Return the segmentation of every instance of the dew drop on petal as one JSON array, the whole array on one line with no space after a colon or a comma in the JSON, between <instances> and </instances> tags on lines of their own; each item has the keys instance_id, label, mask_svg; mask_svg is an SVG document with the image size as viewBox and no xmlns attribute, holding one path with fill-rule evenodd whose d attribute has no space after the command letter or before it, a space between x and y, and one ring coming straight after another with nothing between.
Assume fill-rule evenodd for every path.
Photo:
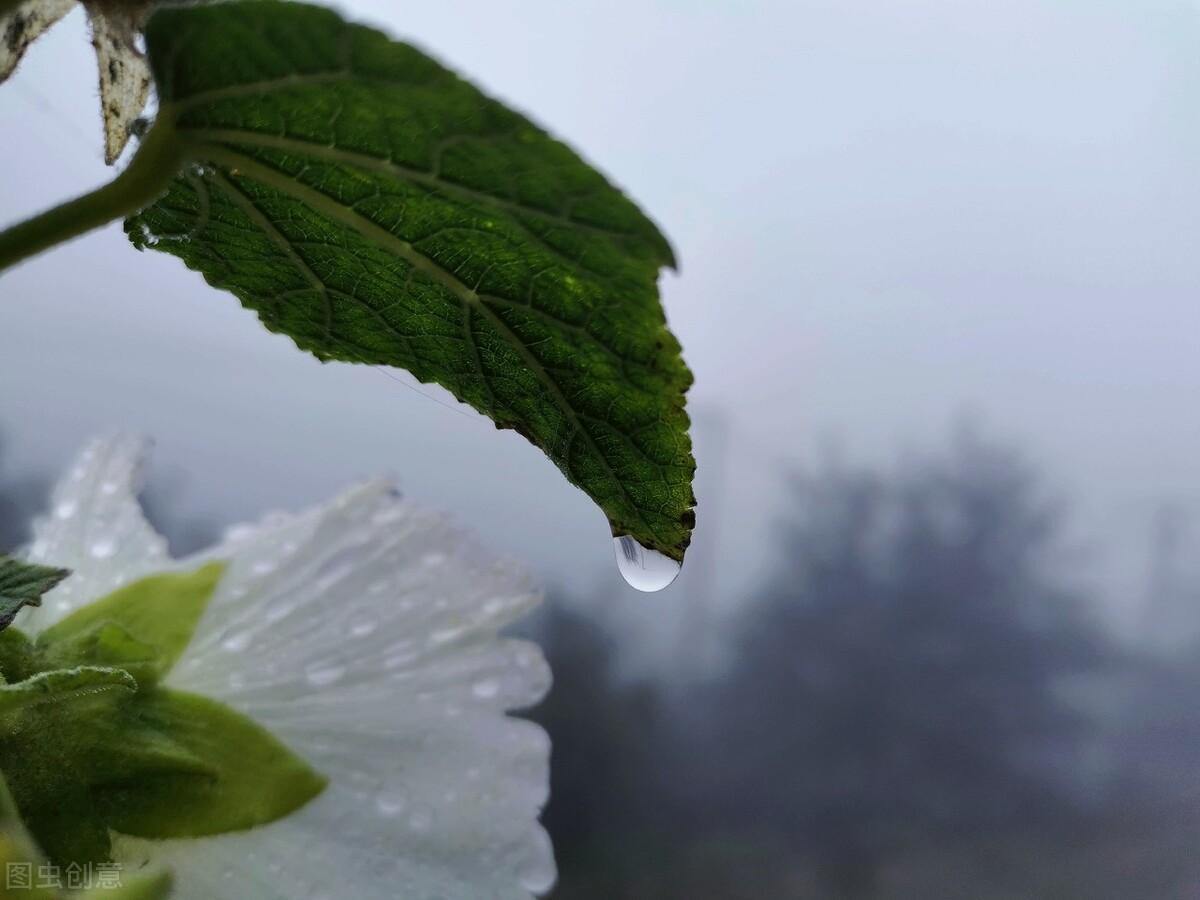
<instances>
[{"instance_id":1,"label":"dew drop on petal","mask_svg":"<svg viewBox=\"0 0 1200 900\"><path fill-rule=\"evenodd\" d=\"M349 634L353 637L365 637L371 634L376 628L376 623L374 619L363 614L360 614L351 618L347 629Z\"/></svg>"},{"instance_id":2,"label":"dew drop on petal","mask_svg":"<svg viewBox=\"0 0 1200 900\"><path fill-rule=\"evenodd\" d=\"M276 563L272 560L261 560L253 564L251 571L253 575L262 576L268 575L275 571L276 567Z\"/></svg>"},{"instance_id":3,"label":"dew drop on petal","mask_svg":"<svg viewBox=\"0 0 1200 900\"><path fill-rule=\"evenodd\" d=\"M398 504L393 503L386 506L374 514L372 521L375 526L383 526L392 524L402 519L404 515L404 508Z\"/></svg>"},{"instance_id":4,"label":"dew drop on petal","mask_svg":"<svg viewBox=\"0 0 1200 900\"><path fill-rule=\"evenodd\" d=\"M380 815L389 818L399 815L407 807L407 796L402 785L389 783L382 788L376 798L376 806Z\"/></svg>"},{"instance_id":5,"label":"dew drop on petal","mask_svg":"<svg viewBox=\"0 0 1200 900\"><path fill-rule=\"evenodd\" d=\"M629 535L614 537L614 547L618 568L622 576L631 587L644 592L654 592L664 589L674 581L681 569L681 565L660 552L645 547Z\"/></svg>"},{"instance_id":6,"label":"dew drop on petal","mask_svg":"<svg viewBox=\"0 0 1200 900\"><path fill-rule=\"evenodd\" d=\"M487 700L495 698L500 693L500 684L495 678L487 678L475 682L472 687L472 694L477 698L481 700Z\"/></svg>"},{"instance_id":7,"label":"dew drop on petal","mask_svg":"<svg viewBox=\"0 0 1200 900\"><path fill-rule=\"evenodd\" d=\"M286 617L295 609L296 605L295 601L289 598L285 598L274 602L268 606L265 612L265 620L269 623L274 623Z\"/></svg>"},{"instance_id":8,"label":"dew drop on petal","mask_svg":"<svg viewBox=\"0 0 1200 900\"><path fill-rule=\"evenodd\" d=\"M222 646L225 651L232 653L239 653L245 650L249 645L252 635L249 630L242 630L229 635L222 641Z\"/></svg>"},{"instance_id":9,"label":"dew drop on petal","mask_svg":"<svg viewBox=\"0 0 1200 900\"><path fill-rule=\"evenodd\" d=\"M54 512L56 517L61 520L69 519L74 516L78 509L78 504L74 501L68 500L60 503L56 506Z\"/></svg>"},{"instance_id":10,"label":"dew drop on petal","mask_svg":"<svg viewBox=\"0 0 1200 900\"><path fill-rule=\"evenodd\" d=\"M92 556L98 559L104 559L112 557L116 552L117 546L116 542L110 538L103 538L93 543L90 548L90 552Z\"/></svg>"},{"instance_id":11,"label":"dew drop on petal","mask_svg":"<svg viewBox=\"0 0 1200 900\"><path fill-rule=\"evenodd\" d=\"M335 683L344 675L345 667L336 662L312 662L305 670L305 677L309 684L315 687L325 687Z\"/></svg>"},{"instance_id":12,"label":"dew drop on petal","mask_svg":"<svg viewBox=\"0 0 1200 900\"><path fill-rule=\"evenodd\" d=\"M418 809L413 812L409 818L408 825L415 832L422 833L427 832L433 827L433 815L428 809Z\"/></svg>"},{"instance_id":13,"label":"dew drop on petal","mask_svg":"<svg viewBox=\"0 0 1200 900\"><path fill-rule=\"evenodd\" d=\"M253 536L257 530L255 526L244 524L239 524L227 528L224 533L224 540L231 542L238 542L243 541Z\"/></svg>"}]
</instances>

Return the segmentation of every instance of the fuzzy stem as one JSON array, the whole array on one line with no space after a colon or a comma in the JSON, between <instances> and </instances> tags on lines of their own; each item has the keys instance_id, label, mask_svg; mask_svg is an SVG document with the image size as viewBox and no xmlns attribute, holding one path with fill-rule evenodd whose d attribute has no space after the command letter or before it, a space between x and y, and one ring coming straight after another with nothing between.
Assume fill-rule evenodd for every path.
<instances>
[{"instance_id":1,"label":"fuzzy stem","mask_svg":"<svg viewBox=\"0 0 1200 900\"><path fill-rule=\"evenodd\" d=\"M30 257L144 208L159 196L178 172L185 159L184 147L169 117L161 115L142 140L136 153L124 171L106 185L60 205L0 232L0 272Z\"/></svg>"}]
</instances>

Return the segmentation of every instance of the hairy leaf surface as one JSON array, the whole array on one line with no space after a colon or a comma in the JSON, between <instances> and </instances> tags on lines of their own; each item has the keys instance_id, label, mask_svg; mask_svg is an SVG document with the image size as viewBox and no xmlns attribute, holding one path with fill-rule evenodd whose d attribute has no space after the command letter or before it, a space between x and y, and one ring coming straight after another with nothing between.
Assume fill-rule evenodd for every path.
<instances>
[{"instance_id":1,"label":"hairy leaf surface","mask_svg":"<svg viewBox=\"0 0 1200 900\"><path fill-rule=\"evenodd\" d=\"M664 317L657 290L659 268L675 263L668 243L636 206L566 146L415 49L322 9L293 3L244 2L160 11L148 25L147 46L160 97L160 121L171 122L196 165L173 183L166 197L126 222L133 243L170 252L254 309L268 328L291 336L300 347L324 359L397 366L444 387L503 427L525 434L602 507L614 531L681 561L694 521L691 483L694 469L683 397L692 379Z\"/></svg>"},{"instance_id":2,"label":"hairy leaf surface","mask_svg":"<svg viewBox=\"0 0 1200 900\"><path fill-rule=\"evenodd\" d=\"M42 596L54 588L70 574L68 570L29 563L9 556L0 556L0 631L8 627L18 612L25 606L40 606Z\"/></svg>"}]
</instances>

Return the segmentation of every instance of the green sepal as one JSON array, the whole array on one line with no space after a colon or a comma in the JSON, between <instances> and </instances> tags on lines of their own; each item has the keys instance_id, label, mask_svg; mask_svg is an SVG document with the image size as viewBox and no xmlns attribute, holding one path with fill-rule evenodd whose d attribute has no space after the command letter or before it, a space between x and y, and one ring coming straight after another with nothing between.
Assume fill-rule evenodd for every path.
<instances>
[{"instance_id":1,"label":"green sepal","mask_svg":"<svg viewBox=\"0 0 1200 900\"><path fill-rule=\"evenodd\" d=\"M138 772L135 777L109 782L92 793L103 818L116 831L144 838L198 837L246 829L282 818L320 794L328 782L261 726L219 702L196 695L158 688L131 707L135 730L165 733L205 764L207 771L199 773L168 769Z\"/></svg>"},{"instance_id":2,"label":"green sepal","mask_svg":"<svg viewBox=\"0 0 1200 900\"><path fill-rule=\"evenodd\" d=\"M17 684L0 687L0 765L26 824L53 862L99 862L108 858L109 842L107 831L91 812L87 789L96 768L105 766L97 750L109 744L124 745L118 724L123 702L137 691L136 679L123 670L81 666L75 669L43 672Z\"/></svg>"},{"instance_id":3,"label":"green sepal","mask_svg":"<svg viewBox=\"0 0 1200 900\"><path fill-rule=\"evenodd\" d=\"M37 640L37 646L49 660L95 661L99 664L119 665L133 672L161 677L169 671L189 642L225 569L225 563L209 563L190 573L163 573L144 578L78 610L42 633Z\"/></svg>"},{"instance_id":4,"label":"green sepal","mask_svg":"<svg viewBox=\"0 0 1200 900\"><path fill-rule=\"evenodd\" d=\"M44 859L22 821L15 802L4 780L0 777L0 867L6 875L0 885L0 900L65 900L67 895L59 891L38 886L38 873ZM166 900L170 893L172 881L170 875L164 872L139 875L128 879L118 872L119 886L98 886L82 895L71 894L80 900Z\"/></svg>"},{"instance_id":5,"label":"green sepal","mask_svg":"<svg viewBox=\"0 0 1200 900\"><path fill-rule=\"evenodd\" d=\"M273 821L296 810L322 791L327 781L259 725L215 700L165 689L159 683L188 644L225 567L216 562L190 573L152 575L82 608L32 640L14 628L0 633L0 672L8 682L0 686L0 765L29 829L55 864L105 862L111 853L110 830L148 838L195 837L245 829Z\"/></svg>"}]
</instances>

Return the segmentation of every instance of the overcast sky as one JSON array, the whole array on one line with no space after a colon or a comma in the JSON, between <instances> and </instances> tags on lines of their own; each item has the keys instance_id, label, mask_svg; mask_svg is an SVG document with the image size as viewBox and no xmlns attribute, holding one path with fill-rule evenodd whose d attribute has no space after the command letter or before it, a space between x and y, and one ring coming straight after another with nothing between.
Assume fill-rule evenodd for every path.
<instances>
[{"instance_id":1,"label":"overcast sky","mask_svg":"<svg viewBox=\"0 0 1200 900\"><path fill-rule=\"evenodd\" d=\"M1200 326L1200 14L1185 0L574 0L360 2L341 8L423 46L562 136L630 192L673 238L683 267L662 280L667 315L697 376L691 400L698 431L704 581L737 598L760 570L783 467L804 462L829 435L867 461L937 440L964 410L1028 449L1078 513L1079 533L1099 538L1095 577L1117 602L1140 582L1146 526L1155 504L1168 497L1200 509ZM701 580L694 577L663 597L634 596L617 581L604 517L522 438L497 431L427 387L420 393L376 370L315 363L167 255L135 253L115 225L0 278L0 420L14 465L56 470L91 432L116 424L157 437L156 470L187 478L176 498L188 511L231 520L316 501L355 477L392 471L410 495L473 523L487 545L528 560L543 578L587 589L599 581L631 606L680 604ZM1 218L11 221L110 177L102 162L92 59L79 13L37 45L0 97Z\"/></svg>"}]
</instances>

